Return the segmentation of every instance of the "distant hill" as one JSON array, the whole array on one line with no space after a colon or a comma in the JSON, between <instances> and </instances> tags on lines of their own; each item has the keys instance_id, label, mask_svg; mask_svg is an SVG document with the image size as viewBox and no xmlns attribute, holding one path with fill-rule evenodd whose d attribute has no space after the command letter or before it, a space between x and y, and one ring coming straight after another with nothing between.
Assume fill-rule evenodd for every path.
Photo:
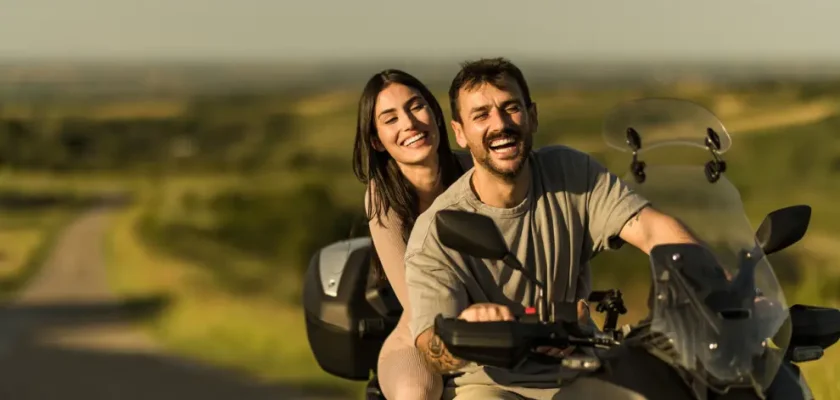
<instances>
[{"instance_id":1,"label":"distant hill","mask_svg":"<svg viewBox=\"0 0 840 400\"><path fill-rule=\"evenodd\" d=\"M406 60L337 60L333 62L306 63L164 62L137 63L119 62L89 62L0 60L0 100L30 100L56 97L103 98L188 96L242 93L310 92L314 90L328 90L336 86L359 89L370 75L384 68L400 68L418 76L430 85L447 85L458 68L458 62ZM778 79L791 80L840 79L840 64L762 64L704 64L693 62L649 64L583 63L562 63L550 61L514 59L534 84L547 82L559 86L608 86L646 84L659 82L668 83L688 77L695 80L735 82Z\"/></svg>"}]
</instances>

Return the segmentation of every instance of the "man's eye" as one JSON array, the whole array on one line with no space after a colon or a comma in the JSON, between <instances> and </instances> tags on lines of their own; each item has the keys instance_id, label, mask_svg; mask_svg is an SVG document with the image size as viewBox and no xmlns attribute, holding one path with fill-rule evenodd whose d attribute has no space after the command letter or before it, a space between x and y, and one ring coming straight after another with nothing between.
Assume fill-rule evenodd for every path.
<instances>
[{"instance_id":1,"label":"man's eye","mask_svg":"<svg viewBox=\"0 0 840 400\"><path fill-rule=\"evenodd\" d=\"M520 107L518 105L515 105L507 107L507 111L510 113L515 113L520 111Z\"/></svg>"},{"instance_id":2,"label":"man's eye","mask_svg":"<svg viewBox=\"0 0 840 400\"><path fill-rule=\"evenodd\" d=\"M473 120L480 120L484 119L489 115L486 113L482 113L474 116Z\"/></svg>"}]
</instances>

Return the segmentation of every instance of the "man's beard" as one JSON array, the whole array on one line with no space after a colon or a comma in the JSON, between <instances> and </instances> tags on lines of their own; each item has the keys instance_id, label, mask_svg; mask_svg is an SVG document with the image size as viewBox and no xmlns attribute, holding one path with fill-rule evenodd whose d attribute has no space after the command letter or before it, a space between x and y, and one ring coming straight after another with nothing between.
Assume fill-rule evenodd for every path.
<instances>
[{"instance_id":1,"label":"man's beard","mask_svg":"<svg viewBox=\"0 0 840 400\"><path fill-rule=\"evenodd\" d=\"M496 134L489 135L485 140L481 147L484 152L480 157L476 157L478 162L492 174L508 182L513 182L522 170L525 164L528 155L532 149L532 137L529 135L523 135L518 129L507 129ZM491 155L490 143L498 139L504 139L511 138L516 141L516 146L521 146L520 151L515 160L513 168L509 169L503 169L499 166L495 164Z\"/></svg>"}]
</instances>

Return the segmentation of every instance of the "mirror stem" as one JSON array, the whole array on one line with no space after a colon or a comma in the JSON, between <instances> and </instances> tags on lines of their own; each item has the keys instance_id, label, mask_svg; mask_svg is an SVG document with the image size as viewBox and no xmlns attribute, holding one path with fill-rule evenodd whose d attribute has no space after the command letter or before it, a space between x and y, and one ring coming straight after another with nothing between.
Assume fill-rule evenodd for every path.
<instances>
[{"instance_id":1,"label":"mirror stem","mask_svg":"<svg viewBox=\"0 0 840 400\"><path fill-rule=\"evenodd\" d=\"M544 284L540 281L532 271L524 269L520 262L516 258L513 254L509 253L504 256L502 261L511 268L520 272L529 280L540 288L541 290L545 288Z\"/></svg>"},{"instance_id":2,"label":"mirror stem","mask_svg":"<svg viewBox=\"0 0 840 400\"><path fill-rule=\"evenodd\" d=\"M537 309L539 320L542 322L549 322L554 320L553 310L549 310L546 296L544 295L545 286L536 276L532 271L524 269L522 265L516 257L512 253L508 252L502 259L503 263L511 268L520 272L530 281L537 286ZM551 321L546 318L546 313L551 311Z\"/></svg>"}]
</instances>

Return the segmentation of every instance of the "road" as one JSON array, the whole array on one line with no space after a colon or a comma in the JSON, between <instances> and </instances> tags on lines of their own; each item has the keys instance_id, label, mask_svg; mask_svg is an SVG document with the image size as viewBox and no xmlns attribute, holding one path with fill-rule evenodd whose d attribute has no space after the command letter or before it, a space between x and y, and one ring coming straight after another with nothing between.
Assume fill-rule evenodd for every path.
<instances>
[{"instance_id":1,"label":"road","mask_svg":"<svg viewBox=\"0 0 840 400\"><path fill-rule=\"evenodd\" d=\"M89 400L112 399L136 400L141 399L206 399L337 399L345 397L321 389L260 383L241 374L211 367L169 356L133 323L138 317L159 311L165 304L165 299L139 299L119 301L108 288L103 251L109 208L101 207L83 214L65 229L41 270L13 301L0 307L0 399L20 400L33 399L84 399Z\"/></svg>"}]
</instances>

